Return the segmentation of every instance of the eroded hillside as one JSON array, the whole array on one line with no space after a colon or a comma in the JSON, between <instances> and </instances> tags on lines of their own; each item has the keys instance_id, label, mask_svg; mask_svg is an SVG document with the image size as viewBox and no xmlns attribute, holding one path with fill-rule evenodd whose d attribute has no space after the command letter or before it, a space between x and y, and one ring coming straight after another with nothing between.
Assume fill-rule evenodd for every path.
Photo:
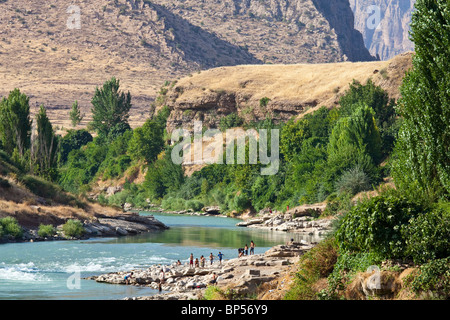
<instances>
[{"instance_id":1,"label":"eroded hillside","mask_svg":"<svg viewBox=\"0 0 450 320\"><path fill-rule=\"evenodd\" d=\"M399 98L399 88L406 71L411 67L412 53L406 53L387 61L370 62L321 64L269 65L224 67L216 68L192 75L170 85L164 99L164 104L169 106L172 110L168 122L167 128L169 132L178 127L190 128L194 120L202 121L206 127L218 127L221 118L236 111L244 120L253 121L263 120L269 116L276 120L285 121L295 116L300 116L305 113L323 106L332 107L336 106L340 97L347 89L350 83L354 80L365 83L370 77L375 84L381 86L394 100Z\"/></svg>"},{"instance_id":2,"label":"eroded hillside","mask_svg":"<svg viewBox=\"0 0 450 320\"><path fill-rule=\"evenodd\" d=\"M141 125L149 112L150 106L163 83L203 70L215 67L249 64L276 63L317 63L365 60L373 59L365 48L360 33L353 28L353 16L347 0L329 2L324 0L270 0L265 1L247 0L204 1L126 0L107 0L76 2L65 0L32 2L21 0L0 1L0 96L4 96L17 87L30 96L33 112L37 111L39 104L45 104L53 124L69 127L68 111L75 99L86 114L83 125L89 121L90 104L95 88L113 76L121 80L121 88L132 93L133 106L130 120L133 127Z\"/></svg>"}]
</instances>

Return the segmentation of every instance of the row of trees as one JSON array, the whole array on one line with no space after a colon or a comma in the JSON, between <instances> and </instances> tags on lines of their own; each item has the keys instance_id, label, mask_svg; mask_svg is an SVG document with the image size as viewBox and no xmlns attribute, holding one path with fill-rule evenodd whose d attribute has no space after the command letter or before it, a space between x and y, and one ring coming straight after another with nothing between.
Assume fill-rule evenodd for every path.
<instances>
[{"instance_id":1,"label":"row of trees","mask_svg":"<svg viewBox=\"0 0 450 320\"><path fill-rule=\"evenodd\" d=\"M89 177L93 177L104 161L109 151L110 160L114 158L123 169L133 160L151 162L162 149L164 144L163 137L165 121L160 119L148 120L143 127L132 131L128 123L129 111L132 106L130 93L124 93L119 90L119 80L113 78L104 83L103 87L96 89L92 101L92 108L93 120L89 124L88 129L97 135L96 139L86 130L71 130L63 137L56 135L51 123L47 115L45 106L41 105L34 119L31 120L29 98L17 88L11 91L8 97L4 97L0 103L0 146L23 171L38 175L55 182L62 182L63 186L69 186L68 190L78 192L80 187L90 181ZM77 102L75 102L70 113L70 118L74 127L80 123L83 118ZM66 173L74 167L67 166L68 161L72 164L77 161L78 177L87 176L74 185L69 185L74 182ZM85 164L79 165L83 158L90 159ZM82 150L82 147L91 143L91 145ZM68 185L66 180L71 180ZM126 154L128 158L122 156ZM112 148L107 147L111 144Z\"/></svg>"},{"instance_id":2,"label":"row of trees","mask_svg":"<svg viewBox=\"0 0 450 320\"><path fill-rule=\"evenodd\" d=\"M55 135L51 124L47 116L45 107L41 105L34 121L30 120L30 113L29 98L18 89L11 91L8 97L4 97L0 103L0 133L1 145L4 150L11 155L14 161L22 167L27 167L30 171L51 179L56 175L54 171L57 161L58 139Z\"/></svg>"}]
</instances>

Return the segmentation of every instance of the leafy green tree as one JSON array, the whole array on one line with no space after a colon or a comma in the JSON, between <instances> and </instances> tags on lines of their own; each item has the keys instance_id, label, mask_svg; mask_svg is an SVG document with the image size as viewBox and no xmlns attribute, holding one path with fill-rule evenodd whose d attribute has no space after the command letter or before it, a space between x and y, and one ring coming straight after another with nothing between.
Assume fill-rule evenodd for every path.
<instances>
[{"instance_id":1,"label":"leafy green tree","mask_svg":"<svg viewBox=\"0 0 450 320\"><path fill-rule=\"evenodd\" d=\"M133 134L132 130L129 130L115 138L113 141L108 144L108 151L104 160L98 170L102 175L103 180L117 177L122 175L132 162L130 156L126 153L129 148L129 144L132 138Z\"/></svg>"},{"instance_id":2,"label":"leafy green tree","mask_svg":"<svg viewBox=\"0 0 450 320\"><path fill-rule=\"evenodd\" d=\"M310 138L316 138L314 142L326 145L328 142L328 138L337 120L338 115L336 110L329 110L325 107L322 107L312 114L308 114L298 121L290 120L282 127L280 141L280 149L286 160L291 161L297 156L302 153L302 146L304 141Z\"/></svg>"},{"instance_id":3,"label":"leafy green tree","mask_svg":"<svg viewBox=\"0 0 450 320\"><path fill-rule=\"evenodd\" d=\"M78 101L75 101L72 106L71 112L70 112L69 116L71 120L72 126L75 127L81 122L84 117L84 115L81 115L81 113L80 109L78 105Z\"/></svg>"},{"instance_id":4,"label":"leafy green tree","mask_svg":"<svg viewBox=\"0 0 450 320\"><path fill-rule=\"evenodd\" d=\"M21 93L19 89L15 89L10 92L8 98L4 97L0 103L0 138L2 142L3 148L7 153L12 154L15 148L22 158L26 150L30 148L31 125L30 114L29 99L26 95Z\"/></svg>"},{"instance_id":5,"label":"leafy green tree","mask_svg":"<svg viewBox=\"0 0 450 320\"><path fill-rule=\"evenodd\" d=\"M338 109L340 117L350 116L361 104L365 104L374 110L374 119L379 130L382 141L382 148L383 156L388 156L392 151L399 127L397 124L394 99L390 99L388 93L380 87L374 84L370 78L365 85L363 85L355 80L354 80L349 89L339 100L340 108Z\"/></svg>"},{"instance_id":6,"label":"leafy green tree","mask_svg":"<svg viewBox=\"0 0 450 320\"><path fill-rule=\"evenodd\" d=\"M60 162L64 164L67 160L69 153L73 150L81 149L80 148L93 140L92 136L87 130L83 129L81 130L69 130L67 134L61 139L60 148Z\"/></svg>"},{"instance_id":7,"label":"leafy green tree","mask_svg":"<svg viewBox=\"0 0 450 320\"><path fill-rule=\"evenodd\" d=\"M168 106L163 106L153 118L163 129L164 127L165 129L167 120L170 115L171 111Z\"/></svg>"},{"instance_id":8,"label":"leafy green tree","mask_svg":"<svg viewBox=\"0 0 450 320\"><path fill-rule=\"evenodd\" d=\"M39 112L36 116L36 120L37 134L36 139L33 143L33 159L35 164L37 164L37 173L42 176L51 180L55 179L57 174L57 165L59 141L58 137L55 134L51 123L46 113L46 109L41 104Z\"/></svg>"},{"instance_id":9,"label":"leafy green tree","mask_svg":"<svg viewBox=\"0 0 450 320\"><path fill-rule=\"evenodd\" d=\"M131 107L131 96L129 92L126 94L123 92L119 91L119 81L114 77L104 83L101 89L97 88L91 102L93 106L92 111L93 120L90 124L91 128L96 131L99 135L107 137L114 128L121 124L128 125L129 112ZM125 129L120 132L126 131Z\"/></svg>"},{"instance_id":10,"label":"leafy green tree","mask_svg":"<svg viewBox=\"0 0 450 320\"><path fill-rule=\"evenodd\" d=\"M70 152L66 164L60 168L60 173L59 184L66 190L74 193L78 193L82 191L82 189L88 188L88 185L96 175L107 157L109 149L113 146L97 143L100 139L96 137L93 142L89 142L86 146L80 149L75 149Z\"/></svg>"},{"instance_id":11,"label":"leafy green tree","mask_svg":"<svg viewBox=\"0 0 450 320\"><path fill-rule=\"evenodd\" d=\"M339 112L341 116L350 116L362 102L373 109L375 113L376 124L380 127L382 123L390 120L395 115L394 100L389 98L388 93L380 87L375 85L370 78L364 86L355 79L345 94L340 98L339 103L340 107Z\"/></svg>"},{"instance_id":12,"label":"leafy green tree","mask_svg":"<svg viewBox=\"0 0 450 320\"><path fill-rule=\"evenodd\" d=\"M396 160L393 167L393 174L396 184L400 187L406 189L416 181L422 189L429 193L450 194L450 59L450 34L449 30L450 18L449 2L445 0L418 0L415 5L415 10L411 24L411 39L415 45L415 54L413 58L413 68L406 76L401 87L401 98L398 104L398 112L403 118L403 123L398 136L398 141L395 148Z\"/></svg>"},{"instance_id":13,"label":"leafy green tree","mask_svg":"<svg viewBox=\"0 0 450 320\"><path fill-rule=\"evenodd\" d=\"M145 160L148 164L155 160L158 154L163 150L164 146L164 130L157 121L149 119L145 123L141 128L137 128L133 131L133 135L129 143L128 153L135 160Z\"/></svg>"},{"instance_id":14,"label":"leafy green tree","mask_svg":"<svg viewBox=\"0 0 450 320\"><path fill-rule=\"evenodd\" d=\"M171 157L171 151L166 149L166 152L154 162L150 164L148 171L145 178L144 187L149 194L150 197L154 199L160 199L169 192L179 190L184 181L184 173L181 165L173 164Z\"/></svg>"},{"instance_id":15,"label":"leafy green tree","mask_svg":"<svg viewBox=\"0 0 450 320\"><path fill-rule=\"evenodd\" d=\"M350 116L340 118L333 130L329 142L328 149L329 161L341 161L344 159L352 158L358 154L368 154L376 165L381 159L381 141L380 134L375 122L373 110L366 105L361 105Z\"/></svg>"},{"instance_id":16,"label":"leafy green tree","mask_svg":"<svg viewBox=\"0 0 450 320\"><path fill-rule=\"evenodd\" d=\"M303 142L309 135L306 128L307 125L306 121L299 121L289 120L283 127L281 131L280 142L280 150L283 155L287 161L291 161L295 156L301 153L301 147Z\"/></svg>"}]
</instances>

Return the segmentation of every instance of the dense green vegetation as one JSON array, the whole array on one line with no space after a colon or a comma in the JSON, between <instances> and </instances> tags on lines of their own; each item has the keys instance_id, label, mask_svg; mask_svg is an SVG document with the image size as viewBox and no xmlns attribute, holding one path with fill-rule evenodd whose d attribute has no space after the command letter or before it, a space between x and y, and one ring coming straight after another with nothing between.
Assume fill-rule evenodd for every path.
<instances>
[{"instance_id":1,"label":"dense green vegetation","mask_svg":"<svg viewBox=\"0 0 450 320\"><path fill-rule=\"evenodd\" d=\"M22 236L23 232L22 228L20 226L15 218L11 217L5 217L0 219L0 239L5 236L8 236L14 238L19 238Z\"/></svg>"},{"instance_id":2,"label":"dense green vegetation","mask_svg":"<svg viewBox=\"0 0 450 320\"><path fill-rule=\"evenodd\" d=\"M82 236L85 232L83 225L79 220L74 219L70 219L63 225L62 229L66 237L71 237L78 238Z\"/></svg>"},{"instance_id":3,"label":"dense green vegetation","mask_svg":"<svg viewBox=\"0 0 450 320\"><path fill-rule=\"evenodd\" d=\"M15 126L24 128L28 142L23 143L20 135L16 135L13 142L3 148L24 171L57 183L67 191L78 194L87 193L98 180L118 179L131 172L137 172L142 166L147 173L143 184L126 184L121 193L108 198L103 195L99 197L100 202L118 205L128 202L134 206L143 207L148 205L148 200L161 205L168 210L198 210L207 205L218 205L225 212L242 212L246 210L259 210L269 207L282 210L289 206L328 200L345 199L361 191L367 190L378 184L388 172L379 164L390 153L384 147L392 144L397 122L395 118L394 104L387 98L387 94L370 81L365 84L353 83L345 96L341 100L342 108L330 110L324 107L298 121L276 124L271 118L255 123L246 123L236 114L231 114L221 119L220 126L222 130L242 125L246 128L266 129L270 132L274 129L280 130L280 165L278 174L271 176L260 175L261 163L253 164L209 165L189 177L184 176L182 166L172 163L170 155L173 148L167 144L166 120L171 110L164 106L159 113L146 121L142 127L131 130L128 123L131 95L120 91L118 79L113 78L95 91L92 101L94 118L88 127L96 133L95 139L87 130L69 130L64 137L56 137L42 105L36 118L37 138L31 139L29 114L19 117L24 124ZM2 102L3 109L11 105L10 110L29 110L27 97L16 90ZM72 118L79 121L78 105L74 103L71 113ZM9 141L12 131L5 130L2 134L2 141ZM3 126L7 128L8 120L2 118ZM382 122L383 130L378 128Z\"/></svg>"},{"instance_id":4,"label":"dense green vegetation","mask_svg":"<svg viewBox=\"0 0 450 320\"><path fill-rule=\"evenodd\" d=\"M20 182L38 195L55 201L80 205L78 201L63 190L78 194L87 194L99 180L127 178L122 190L112 196L100 195L98 199L101 203L120 206L126 202L143 209L153 203L167 210L200 210L205 206L219 206L222 212L238 214L248 210L256 212L268 208L285 211L286 207L326 201L328 206L323 214L337 216L334 233L301 259L296 285L286 297L292 299L340 299L346 286L355 274L388 259L397 259L421 264L416 276L408 281L413 290L425 289L438 293L440 297L448 297L450 270L448 259L450 252L450 94L448 90L450 78L448 22L450 15L445 1L418 0L412 24L412 39L416 45L413 68L406 76L401 89L402 99L393 102L384 91L370 80L365 85L354 81L339 102L340 108L328 109L323 107L299 119L277 124L269 115L264 121L247 123L235 112L220 119L219 128L223 131L237 126L268 130L270 136L274 130L280 130L280 156L279 169L276 175L260 175L261 163L250 164L248 143L245 154L247 161L243 164L210 164L186 177L182 167L171 160L173 146L167 141L166 122L170 113L161 97L156 101L163 107L141 127L132 130L128 122L132 94L120 91L119 80L112 78L96 89L92 101L93 120L86 130L71 130L63 137L56 136L42 105L34 121L33 132L28 97L16 89L0 101L0 174L17 176ZM20 231L12 220L0 220L0 235L20 236ZM77 221L69 221L63 229L68 236L80 236L83 231ZM354 202L354 195L367 190L376 190L379 195ZM75 102L70 115L74 126L82 120L78 106ZM321 278L327 278L328 287L318 293L311 286ZM137 184L127 180L139 172L145 173L145 182ZM392 176L396 189L381 186L385 179ZM10 188L8 180L0 178L0 188ZM41 233L47 235L55 231L43 225ZM262 98L259 107L266 107L271 99ZM443 37L434 37L438 31Z\"/></svg>"},{"instance_id":5,"label":"dense green vegetation","mask_svg":"<svg viewBox=\"0 0 450 320\"><path fill-rule=\"evenodd\" d=\"M375 112L375 126L380 128L381 148L377 136L366 130L366 146L372 145L371 149L364 150L366 159L358 164L371 163L374 174L380 174L375 166L380 160L379 155L385 156L391 154L390 166L397 189L388 188L380 189L380 195L361 201L338 219L331 237L302 257L294 286L286 296L287 299L335 299L344 298L346 290L356 273L366 271L369 266L379 266L382 261L396 259L402 261L411 261L420 266L405 279L406 288L425 298L449 299L450 289L450 214L449 197L450 155L449 151L450 131L449 79L450 67L447 59L449 50L448 22L450 18L447 1L436 1L418 0L413 18L411 37L416 46L416 53L413 59L413 69L407 73L401 88L402 96L396 108L400 120L397 125L389 109L379 108L376 103L370 105ZM371 99L361 91L356 90L341 100L341 111L354 109L346 107L346 103L362 97L367 101ZM355 170L352 176L342 177L338 185L347 181L350 188L341 188L346 191L359 184L349 181L361 173ZM317 292L311 288L321 278L327 278L327 288ZM330 266L329 259L325 261L324 256L331 256L334 261L327 272L320 272L323 266ZM359 157L358 143L353 142L349 148ZM376 88L372 95L376 92L381 97L382 93ZM340 130L338 126L339 120L332 131ZM393 134L400 127L398 138ZM330 140L329 150L332 144L340 145ZM435 35L446 32L441 38ZM364 190L368 184L362 183Z\"/></svg>"}]
</instances>

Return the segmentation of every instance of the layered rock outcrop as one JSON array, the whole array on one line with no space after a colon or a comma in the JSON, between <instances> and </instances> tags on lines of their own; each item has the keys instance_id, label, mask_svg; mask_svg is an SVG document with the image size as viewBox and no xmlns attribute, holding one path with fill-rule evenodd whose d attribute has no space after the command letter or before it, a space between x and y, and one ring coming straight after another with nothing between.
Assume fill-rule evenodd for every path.
<instances>
[{"instance_id":1,"label":"layered rock outcrop","mask_svg":"<svg viewBox=\"0 0 450 320\"><path fill-rule=\"evenodd\" d=\"M304 64L286 65L251 65L216 68L200 72L173 82L164 88L164 95L160 96L161 104L156 111L165 104L172 110L167 122L167 132L172 132L175 128L192 129L194 121L202 121L205 128L219 128L221 119L230 114L235 113L247 122L265 120L268 116L277 121L286 121L292 118L324 106L331 108L337 106L340 98L354 80L365 83L370 77L375 84L386 90L391 98L398 99L400 95L399 88L406 71L411 68L412 53L405 53L387 61L372 62L320 64L308 65Z\"/></svg>"}]
</instances>

